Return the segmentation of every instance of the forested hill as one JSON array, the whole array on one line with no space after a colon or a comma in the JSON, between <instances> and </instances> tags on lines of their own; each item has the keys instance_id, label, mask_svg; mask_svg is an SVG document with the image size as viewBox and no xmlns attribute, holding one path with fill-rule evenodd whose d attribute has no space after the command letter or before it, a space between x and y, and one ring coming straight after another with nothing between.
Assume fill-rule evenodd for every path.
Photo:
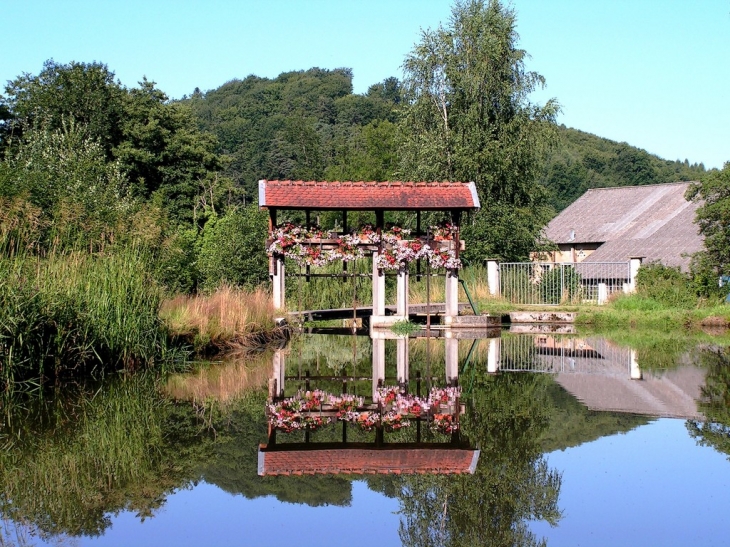
<instances>
[{"instance_id":1,"label":"forested hill","mask_svg":"<svg viewBox=\"0 0 730 547\"><path fill-rule=\"evenodd\" d=\"M396 108L400 100L400 83L393 77L372 86L364 96L352 93L352 73L350 69L314 69L284 73L274 79L262 78L251 75L242 80L234 80L204 94L196 92L188 100L199 119L200 127L215 134L220 144L220 151L232 160L227 174L246 189L248 197L256 196L258 179L349 180L387 180L395 169L395 134Z\"/></svg>"},{"instance_id":2,"label":"forested hill","mask_svg":"<svg viewBox=\"0 0 730 547\"><path fill-rule=\"evenodd\" d=\"M556 211L561 211L590 188L655 184L700 179L705 172L704 164L691 164L687 162L664 160L641 149L631 146L624 142L620 143L561 125L558 132L559 138L558 143L546 165L542 182L550 191L550 201Z\"/></svg>"},{"instance_id":3,"label":"forested hill","mask_svg":"<svg viewBox=\"0 0 730 547\"><path fill-rule=\"evenodd\" d=\"M197 91L187 99L198 119L201 129L215 133L219 143L219 151L229 158L228 175L245 189L248 199L256 198L258 179L363 180L386 180L398 177L396 124L402 99L400 82L393 77L371 86L366 95L352 94L352 71L346 68L330 70L313 68L308 70L283 73L272 79L251 75L242 80L233 80L204 94ZM557 146L546 163L541 181L550 191L550 203L557 213L590 188L663 183L699 179L705 171L703 164L664 160L636 147L602 138L579 130L560 126Z\"/></svg>"}]
</instances>

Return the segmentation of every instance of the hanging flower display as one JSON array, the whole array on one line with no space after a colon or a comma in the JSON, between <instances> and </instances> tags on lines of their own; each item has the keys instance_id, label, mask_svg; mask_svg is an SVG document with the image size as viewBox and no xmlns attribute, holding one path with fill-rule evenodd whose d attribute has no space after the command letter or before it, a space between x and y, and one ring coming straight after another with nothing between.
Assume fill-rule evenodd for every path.
<instances>
[{"instance_id":1,"label":"hanging flower display","mask_svg":"<svg viewBox=\"0 0 730 547\"><path fill-rule=\"evenodd\" d=\"M441 250L432 248L425 239L405 240L410 234L410 230L393 226L379 233L372 225L365 225L359 230L327 242L327 249L322 241L329 236L319 227L306 228L285 222L271 233L272 242L267 249L267 253L281 255L296 262L301 266L323 266L336 261L352 261L366 256L362 245L376 245L382 243L384 247L378 256L377 265L378 269L397 270L404 268L411 262L422 258L428 260L432 268L461 269L461 263L454 250ZM457 229L450 224L446 224L442 227L430 227L435 233L434 240L451 240Z\"/></svg>"},{"instance_id":2,"label":"hanging flower display","mask_svg":"<svg viewBox=\"0 0 730 547\"><path fill-rule=\"evenodd\" d=\"M373 401L380 404L378 409L357 410L364 405L364 398L351 394L333 395L320 390L300 391L293 397L268 405L269 423L275 428L287 433L299 430L312 431L332 422L331 418L321 413L335 411L335 420L349 422L366 431L381 427L388 431L394 431L410 425L409 418L432 417L430 426L432 430L444 433L451 433L457 430L459 425L456 419L457 403L461 391L459 387L432 388L427 398L423 399L414 395L401 393L399 386L385 386L377 389Z\"/></svg>"},{"instance_id":3,"label":"hanging flower display","mask_svg":"<svg viewBox=\"0 0 730 547\"><path fill-rule=\"evenodd\" d=\"M352 411L344 414L342 418L343 421L347 421L353 423L366 431L371 431L380 424L380 416L379 412L369 411L362 412Z\"/></svg>"},{"instance_id":4,"label":"hanging flower display","mask_svg":"<svg viewBox=\"0 0 730 547\"><path fill-rule=\"evenodd\" d=\"M430 226L430 231L434 240L441 241L453 241L458 231L456 226L448 222L434 226Z\"/></svg>"},{"instance_id":5,"label":"hanging flower display","mask_svg":"<svg viewBox=\"0 0 730 547\"><path fill-rule=\"evenodd\" d=\"M364 399L355 395L345 394L338 396L329 394L327 398L327 404L331 406L335 410L337 410L337 417L340 418L346 414L346 413L355 411L358 407L363 405Z\"/></svg>"},{"instance_id":6,"label":"hanging flower display","mask_svg":"<svg viewBox=\"0 0 730 547\"><path fill-rule=\"evenodd\" d=\"M435 414L430 428L434 431L446 434L451 434L459 429L459 423L454 420L454 416L451 414Z\"/></svg>"},{"instance_id":7,"label":"hanging flower display","mask_svg":"<svg viewBox=\"0 0 730 547\"><path fill-rule=\"evenodd\" d=\"M395 431L404 427L410 426L410 422L406 419L399 413L393 411L386 413L381 417L380 422L386 431Z\"/></svg>"}]
</instances>

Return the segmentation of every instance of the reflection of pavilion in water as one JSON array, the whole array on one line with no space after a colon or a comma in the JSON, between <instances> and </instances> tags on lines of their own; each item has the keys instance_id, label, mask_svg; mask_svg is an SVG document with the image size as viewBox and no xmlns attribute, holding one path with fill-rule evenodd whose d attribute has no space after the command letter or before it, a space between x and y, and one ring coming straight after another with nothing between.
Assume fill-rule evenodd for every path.
<instances>
[{"instance_id":1,"label":"reflection of pavilion in water","mask_svg":"<svg viewBox=\"0 0 730 547\"><path fill-rule=\"evenodd\" d=\"M696 419L702 418L696 407L705 374L703 369L689 365L659 372L644 373L638 363L636 350L619 347L601 338L584 338L543 334L534 336L516 335L490 340L488 370L493 373L518 371L551 373L555 375L556 382L592 410L622 412L646 415Z\"/></svg>"},{"instance_id":2,"label":"reflection of pavilion in water","mask_svg":"<svg viewBox=\"0 0 730 547\"><path fill-rule=\"evenodd\" d=\"M259 475L337 474L342 473L353 474L449 474L474 473L479 456L479 450L475 450L461 434L458 418L465 409L457 397L455 401L416 415L407 414L407 418L415 424L414 436L405 441L395 441L389 438L390 433L381 425L375 428L374 441L348 442L348 422L342 421L342 439L335 442L312 442L310 432L304 429L304 442L277 442L277 429L270 424L268 442L259 447ZM349 382L367 380L371 381L371 395L355 410L362 413L377 413L382 417L385 410L382 400L377 400L378 389L387 385L386 380L394 380L398 390L406 398L409 390L414 389L417 397L421 396L422 384L429 383L434 378L421 378L420 373L412 380L409 373L409 336L398 336L389 331L375 332L372 338L372 370L370 378L348 376L316 376L287 373L287 353L281 349L275 353L269 393L271 402L284 401L288 383L293 382L307 390L316 389L318 381L341 382L343 394L347 392ZM458 339L446 338L445 343L445 384L454 388L458 385ZM453 427L448 434L433 436L426 442L421 433L438 418L447 420ZM386 378L386 339L394 339L396 346L396 378ZM322 418L335 418L337 410L321 404L314 412Z\"/></svg>"},{"instance_id":3,"label":"reflection of pavilion in water","mask_svg":"<svg viewBox=\"0 0 730 547\"><path fill-rule=\"evenodd\" d=\"M491 374L528 372L552 374L559 385L592 410L694 419L703 419L696 407L706 371L688 363L669 370L641 371L635 350L618 346L598 337L583 338L556 334L521 335L490 333L486 339L475 340L465 360L459 363L459 337L442 330L444 375L439 380L447 385L456 386L462 373L469 367L473 349L480 356L476 359ZM473 473L479 454L462 438L458 427L449 437L423 442L421 427L427 428L432 416L410 417L415 423L416 435L407 442L393 442L382 428L377 429L374 440L365 443L348 441L346 423L342 423L342 440L337 442L311 442L309 432L304 431L304 442L277 442L276 430L270 427L268 444L261 445L259 452L259 473L263 475L335 473ZM411 377L409 369L409 337L396 335L389 331L374 332L372 339L372 360L369 376L316 376L287 372L286 351L278 351L274 357L269 398L274 401L283 399L289 383L300 389L316 389L319 381L341 382L343 393L348 391L348 382L367 382L371 393L370 401L357 410L383 412L374 399L379 386L395 383L403 393L413 389L420 396L421 385L436 378ZM386 378L386 342L394 339L396 360L395 377ZM458 401L451 411L457 427L464 406ZM318 414L325 416L336 413L321 407Z\"/></svg>"}]
</instances>

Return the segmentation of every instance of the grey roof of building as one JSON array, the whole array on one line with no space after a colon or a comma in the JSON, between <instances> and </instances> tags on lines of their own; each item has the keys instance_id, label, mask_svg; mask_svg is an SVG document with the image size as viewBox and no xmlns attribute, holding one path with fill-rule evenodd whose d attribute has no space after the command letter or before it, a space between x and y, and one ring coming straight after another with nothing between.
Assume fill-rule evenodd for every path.
<instances>
[{"instance_id":1,"label":"grey roof of building","mask_svg":"<svg viewBox=\"0 0 730 547\"><path fill-rule=\"evenodd\" d=\"M556 244L598 243L603 244L585 260L589 262L602 262L625 261L632 257L644 257L646 261L659 261L668 266L679 266L686 270L689 263L689 255L702 249L703 241L694 222L697 203L687 201L684 196L690 182L654 185L591 189L563 211L548 224L545 235Z\"/></svg>"}]
</instances>

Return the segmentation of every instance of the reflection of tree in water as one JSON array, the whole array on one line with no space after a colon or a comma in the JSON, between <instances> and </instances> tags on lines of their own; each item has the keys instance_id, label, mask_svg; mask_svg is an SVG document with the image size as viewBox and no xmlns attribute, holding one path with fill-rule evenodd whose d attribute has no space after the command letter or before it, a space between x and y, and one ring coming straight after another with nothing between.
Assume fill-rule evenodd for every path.
<instances>
[{"instance_id":1,"label":"reflection of tree in water","mask_svg":"<svg viewBox=\"0 0 730 547\"><path fill-rule=\"evenodd\" d=\"M163 505L168 493L191 482L195 477L192 463L206 457L210 436L201 432L191 407L172 404L160 397L154 379L146 375L109 381L102 390L82 390L74 396L46 405L44 401L14 402L8 407L9 418L0 433L7 435L0 456L0 514L49 538L65 535L101 535L110 524L110 516L124 510L135 511L140 518L151 516ZM25 415L27 406L41 409L34 420Z\"/></svg>"},{"instance_id":2,"label":"reflection of tree in water","mask_svg":"<svg viewBox=\"0 0 730 547\"><path fill-rule=\"evenodd\" d=\"M325 335L318 334L310 336L301 336L292 342L290 353L290 361L292 365L298 363L314 371L326 367L334 374L339 374L346 370L350 370L355 365L367 372L371 366L372 344L370 338L365 336Z\"/></svg>"},{"instance_id":3,"label":"reflection of tree in water","mask_svg":"<svg viewBox=\"0 0 730 547\"><path fill-rule=\"evenodd\" d=\"M687 421L686 426L691 436L697 440L698 444L712 447L720 452L730 455L730 346L725 348L705 349L699 353L699 363L707 369L705 384L701 390L701 399L698 405L698 409L705 417L706 421L692 420Z\"/></svg>"},{"instance_id":4,"label":"reflection of tree in water","mask_svg":"<svg viewBox=\"0 0 730 547\"><path fill-rule=\"evenodd\" d=\"M369 481L373 488L385 493L395 494L401 501L401 516L400 537L405 546L534 545L545 544L530 532L527 523L531 520L545 520L554 526L561 516L557 505L561 479L558 473L549 469L542 453L539 438L548 425L551 409L547 388L552 381L548 376L520 374L478 377L469 400L467 413L463 418L463 432L482 450L475 475L445 476L418 476L392 479L395 485L387 485L387 479L374 478Z\"/></svg>"}]
</instances>

